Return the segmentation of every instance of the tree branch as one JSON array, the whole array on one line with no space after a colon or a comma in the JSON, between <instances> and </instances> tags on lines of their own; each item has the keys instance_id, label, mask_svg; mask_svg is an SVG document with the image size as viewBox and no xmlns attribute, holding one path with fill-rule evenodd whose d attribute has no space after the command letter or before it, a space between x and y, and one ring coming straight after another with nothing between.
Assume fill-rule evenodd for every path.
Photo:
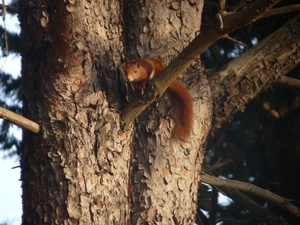
<instances>
[{"instance_id":1,"label":"tree branch","mask_svg":"<svg viewBox=\"0 0 300 225\"><path fill-rule=\"evenodd\" d=\"M229 159L225 161L221 162L221 159L218 160L218 161L208 168L204 168L201 170L205 173L209 173L222 167L225 165L226 165L232 162L232 161L233 160Z\"/></svg>"},{"instance_id":2,"label":"tree branch","mask_svg":"<svg viewBox=\"0 0 300 225\"><path fill-rule=\"evenodd\" d=\"M225 35L224 39L228 39L228 40L233 42L234 43L238 44L246 48L247 48L249 47L245 44L235 39L230 37L231 36Z\"/></svg>"},{"instance_id":3,"label":"tree branch","mask_svg":"<svg viewBox=\"0 0 300 225\"><path fill-rule=\"evenodd\" d=\"M0 107L0 118L2 118L10 121L11 122L24 129L24 128L31 131L35 133L38 133L40 130L40 126L36 123L26 118L8 110L4 108Z\"/></svg>"},{"instance_id":4,"label":"tree branch","mask_svg":"<svg viewBox=\"0 0 300 225\"><path fill-rule=\"evenodd\" d=\"M132 122L136 117L154 101L158 99L164 92L169 85L205 51L208 47L226 34L234 30L238 29L251 23L257 20L261 14L266 12L271 9L274 5L281 0L256 0L252 5L252 6L244 10L242 10L236 13L228 13L223 19L224 24L224 29L216 29L218 26L217 21L212 22L209 26L205 29L182 51L160 74L160 76L155 76L152 81L155 85L156 89L154 87L153 91L156 93L152 93L151 96L157 96L153 99L151 99L145 104L142 102L132 102L127 105L123 111L122 116L123 121L125 126ZM133 117L129 110L133 110L136 112Z\"/></svg>"},{"instance_id":5,"label":"tree branch","mask_svg":"<svg viewBox=\"0 0 300 225\"><path fill-rule=\"evenodd\" d=\"M288 77L285 76L281 77L281 78L277 80L277 83L286 85L298 88L300 88L300 80L298 79Z\"/></svg>"},{"instance_id":6,"label":"tree branch","mask_svg":"<svg viewBox=\"0 0 300 225\"><path fill-rule=\"evenodd\" d=\"M202 177L201 181L214 186L221 187L232 188L252 193L263 198L272 202L289 211L295 215L299 217L300 217L300 209L291 204L287 199L273 193L267 190L261 188L249 183L234 180L230 180L221 178L214 177L207 174L202 173Z\"/></svg>"},{"instance_id":7,"label":"tree branch","mask_svg":"<svg viewBox=\"0 0 300 225\"><path fill-rule=\"evenodd\" d=\"M240 56L224 66L213 75L209 77L209 81L214 100L214 107L213 128L219 128L224 121L230 120L235 112L243 110L244 106L259 93L266 89L289 71L295 67L300 63L300 54L299 56L300 46L296 43L300 43L300 37L298 33L300 26L300 12L299 14L259 43L259 44L250 49Z\"/></svg>"},{"instance_id":8,"label":"tree branch","mask_svg":"<svg viewBox=\"0 0 300 225\"><path fill-rule=\"evenodd\" d=\"M220 13L224 12L226 3L226 0L219 0L218 3L219 3L218 6L219 4L218 11Z\"/></svg>"},{"instance_id":9,"label":"tree branch","mask_svg":"<svg viewBox=\"0 0 300 225\"><path fill-rule=\"evenodd\" d=\"M273 214L268 210L261 206L250 198L244 194L239 191L238 190L229 188L221 187L221 191L223 192L229 197L240 205L244 207L258 219L263 222L267 224L277 225L281 225L286 224L282 220Z\"/></svg>"},{"instance_id":10,"label":"tree branch","mask_svg":"<svg viewBox=\"0 0 300 225\"><path fill-rule=\"evenodd\" d=\"M6 7L6 10L11 13L18 13L18 9L15 7L6 5L4 6L3 4L0 4L0 9L4 10L2 9L5 7Z\"/></svg>"},{"instance_id":11,"label":"tree branch","mask_svg":"<svg viewBox=\"0 0 300 225\"><path fill-rule=\"evenodd\" d=\"M293 4L295 5L284 6L286 7L275 8L268 11L259 16L259 19L267 17L281 14L291 12L300 11L300 4Z\"/></svg>"}]
</instances>

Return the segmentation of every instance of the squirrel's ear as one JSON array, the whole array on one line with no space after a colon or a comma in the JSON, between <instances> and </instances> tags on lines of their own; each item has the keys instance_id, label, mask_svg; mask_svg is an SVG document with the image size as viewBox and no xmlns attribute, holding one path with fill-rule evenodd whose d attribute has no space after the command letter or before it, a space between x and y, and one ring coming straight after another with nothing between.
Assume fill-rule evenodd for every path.
<instances>
[{"instance_id":1,"label":"squirrel's ear","mask_svg":"<svg viewBox=\"0 0 300 225\"><path fill-rule=\"evenodd\" d=\"M140 66L140 60L138 58L135 63L138 69Z\"/></svg>"}]
</instances>

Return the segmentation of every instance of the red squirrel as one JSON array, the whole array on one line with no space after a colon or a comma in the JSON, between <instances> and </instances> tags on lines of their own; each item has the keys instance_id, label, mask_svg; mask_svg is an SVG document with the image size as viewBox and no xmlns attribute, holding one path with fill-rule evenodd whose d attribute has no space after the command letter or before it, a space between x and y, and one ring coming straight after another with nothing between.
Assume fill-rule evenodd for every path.
<instances>
[{"instance_id":1,"label":"red squirrel","mask_svg":"<svg viewBox=\"0 0 300 225\"><path fill-rule=\"evenodd\" d=\"M166 90L166 93L171 104L173 117L174 125L172 132L172 138L179 139L185 142L190 135L192 129L193 123L193 109L192 98L189 91L185 85L181 82L175 79L169 86ZM134 61L132 61L126 58L126 67L125 71L128 81L132 83L135 93L136 97L143 95L146 82L151 79L159 73L165 68L163 62L155 58L140 58Z\"/></svg>"}]
</instances>

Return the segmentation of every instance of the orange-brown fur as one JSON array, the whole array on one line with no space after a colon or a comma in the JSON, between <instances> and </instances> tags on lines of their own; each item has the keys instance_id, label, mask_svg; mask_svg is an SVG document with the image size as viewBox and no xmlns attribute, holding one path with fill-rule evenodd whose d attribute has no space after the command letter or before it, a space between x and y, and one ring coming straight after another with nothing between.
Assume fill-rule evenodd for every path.
<instances>
[{"instance_id":1,"label":"orange-brown fur","mask_svg":"<svg viewBox=\"0 0 300 225\"><path fill-rule=\"evenodd\" d=\"M174 126L172 132L172 137L181 140L186 141L190 134L192 129L193 123L193 109L192 98L189 91L184 84L177 80L174 80L167 89L166 92L167 95L172 107L173 118L174 122ZM153 58L140 58L135 61L131 61L126 58L126 70L125 70L127 79L131 82L135 90L135 94L137 97L144 93L145 83L150 79L151 79L161 71L162 71L165 66L160 60Z\"/></svg>"}]
</instances>

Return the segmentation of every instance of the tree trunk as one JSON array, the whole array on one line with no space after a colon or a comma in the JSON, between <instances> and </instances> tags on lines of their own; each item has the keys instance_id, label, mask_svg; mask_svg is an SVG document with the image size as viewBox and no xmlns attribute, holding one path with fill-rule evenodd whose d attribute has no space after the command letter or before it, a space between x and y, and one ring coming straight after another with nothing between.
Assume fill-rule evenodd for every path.
<instances>
[{"instance_id":1,"label":"tree trunk","mask_svg":"<svg viewBox=\"0 0 300 225\"><path fill-rule=\"evenodd\" d=\"M169 138L173 124L168 101L164 97L153 104L136 119L135 123L124 129L120 115L125 106L132 97L124 77L123 61L125 54L143 58L171 40L181 41L180 45L159 57L167 64L193 39L200 28L203 1L145 1L110 1L106 2L90 1L33 1L19 0L19 17L21 22L23 111L25 116L41 125L42 131L37 135L27 132L23 132L23 148L21 157L23 197L23 224L193 224L196 211L197 194L206 139L211 126L212 114L212 99L207 79L201 72L201 67L196 64L187 71L183 79L189 88L193 98L194 122L192 135L187 142L174 141Z\"/></svg>"},{"instance_id":2,"label":"tree trunk","mask_svg":"<svg viewBox=\"0 0 300 225\"><path fill-rule=\"evenodd\" d=\"M200 179L199 175L206 139L211 122L211 99L207 81L204 76L199 77L199 70L195 76L190 75L196 69L191 68L185 75L189 88L194 100L194 127L193 134L187 143L178 142L170 139L170 126L172 115L166 113L168 108L168 101L161 99L138 117L136 121L137 132L133 140L133 154L135 159L132 164L131 176L132 186L132 224L156 223L165 224L192 224L195 218L198 186ZM131 3L129 12L141 12L132 17L132 13L126 14L125 21L129 21L125 27L126 42L128 47L127 53L143 58L162 45L166 45L171 40L181 41L181 45L161 57L165 63L176 56L195 36L196 32L200 29L202 2L192 5L187 1L166 3L162 1L146 5L146 9L138 3Z\"/></svg>"},{"instance_id":3,"label":"tree trunk","mask_svg":"<svg viewBox=\"0 0 300 225\"><path fill-rule=\"evenodd\" d=\"M40 124L43 130L38 136L25 131L23 138L23 149L21 159L23 195L23 224L127 224L130 218L130 206L128 196L128 182L131 151L132 128L124 131L120 128L120 118L119 114L121 106L125 102L124 93L124 82L120 68L121 64L123 44L121 39L122 33L122 15L119 1L110 1L106 3L79 1L66 4L65 1L30 1L20 0L20 12L22 48L22 63L24 115Z\"/></svg>"},{"instance_id":4,"label":"tree trunk","mask_svg":"<svg viewBox=\"0 0 300 225\"><path fill-rule=\"evenodd\" d=\"M35 135L25 131L23 135L23 149L21 158L23 195L23 224L131 224L147 222L176 223L193 223L196 208L199 173L203 155L203 149L211 118L211 100L206 78L190 78L190 83L197 81L191 88L194 99L195 121L193 134L188 143L172 142L170 136L171 118L166 100L162 100L138 118L136 125L136 133L133 139L133 125L125 130L121 128L120 111L126 103L125 83L123 76L122 58L124 57L122 17L122 7L118 1L111 1L107 3L97 3L79 2L66 4L62 1L32 2L20 0L20 17L22 33L22 63L24 115L42 126L42 133ZM185 45L195 37L195 32L199 30L202 2L192 5L187 2L177 3L153 3L142 6L133 2L124 2L126 35L130 37L129 26L136 34L134 41L126 39L132 54L138 52L141 56L166 43L172 38L182 41ZM206 94L199 98L199 82L205 83ZM172 59L183 46L180 46L167 56ZM139 27L137 32L133 27Z\"/></svg>"}]
</instances>

